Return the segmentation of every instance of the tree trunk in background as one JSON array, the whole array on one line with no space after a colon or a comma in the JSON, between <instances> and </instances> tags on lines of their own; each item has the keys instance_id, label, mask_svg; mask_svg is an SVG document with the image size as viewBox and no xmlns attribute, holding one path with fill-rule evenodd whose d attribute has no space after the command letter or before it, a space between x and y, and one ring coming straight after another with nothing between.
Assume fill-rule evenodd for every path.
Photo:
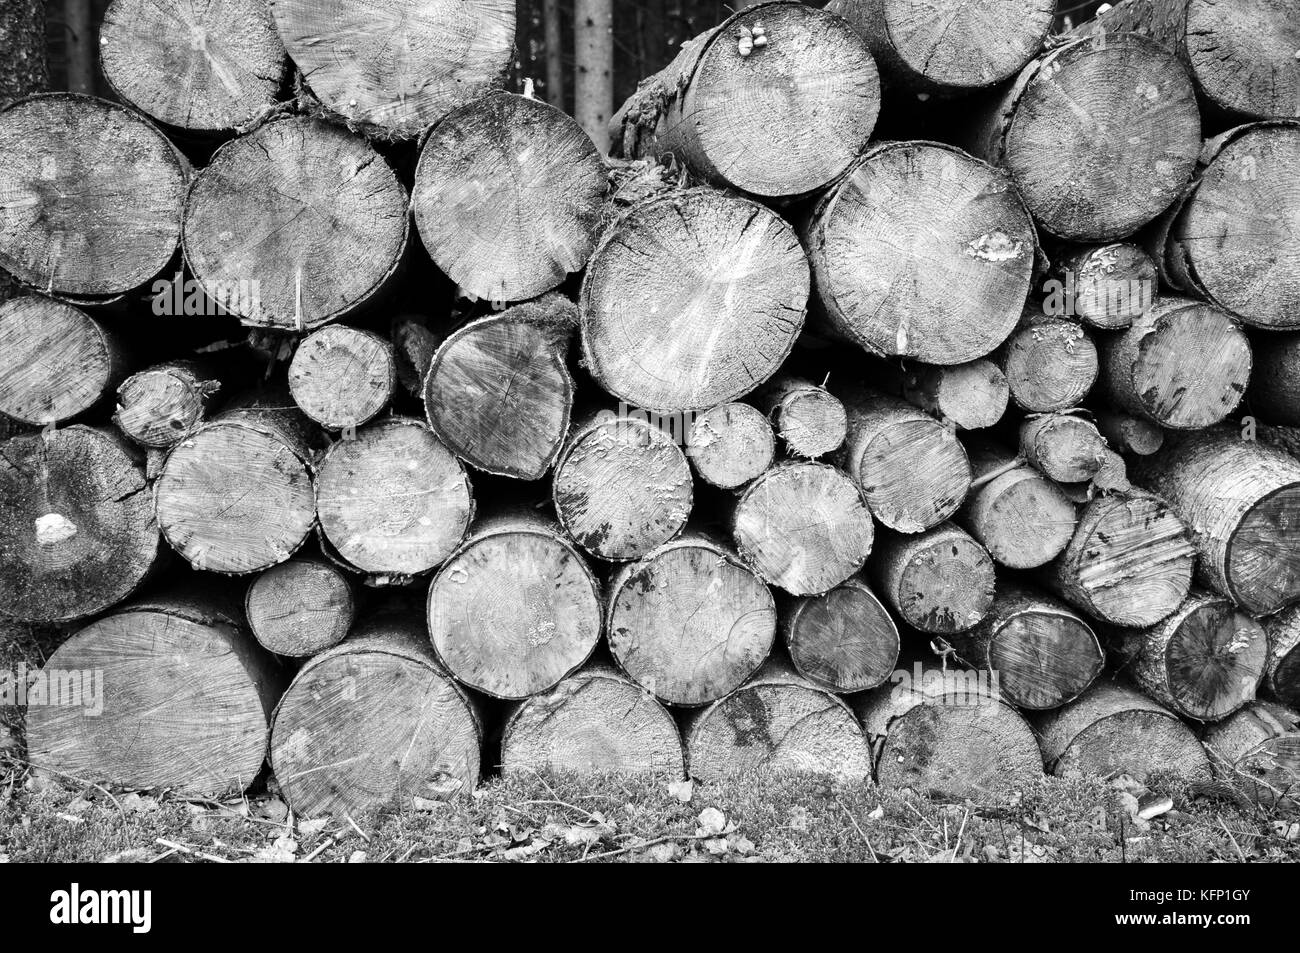
<instances>
[{"instance_id":1,"label":"tree trunk in background","mask_svg":"<svg viewBox=\"0 0 1300 953\"><path fill-rule=\"evenodd\" d=\"M67 55L67 90L75 93L94 94L96 65L95 41L96 31L93 22L92 0L64 0L63 5Z\"/></svg>"},{"instance_id":2,"label":"tree trunk in background","mask_svg":"<svg viewBox=\"0 0 1300 953\"><path fill-rule=\"evenodd\" d=\"M612 0L575 0L574 24L575 28L575 74L574 115L604 155L609 151L608 123L613 111L613 47Z\"/></svg>"},{"instance_id":3,"label":"tree trunk in background","mask_svg":"<svg viewBox=\"0 0 1300 953\"><path fill-rule=\"evenodd\" d=\"M543 0L545 63L545 101L558 109L565 111L565 89L563 63L562 25L562 14L559 0Z\"/></svg>"},{"instance_id":4,"label":"tree trunk in background","mask_svg":"<svg viewBox=\"0 0 1300 953\"><path fill-rule=\"evenodd\" d=\"M45 0L7 0L0 8L0 63L6 64L0 72L0 109L14 99L48 87L49 82L47 56L45 41ZM14 295L14 283L7 272L0 270L0 302Z\"/></svg>"}]
</instances>

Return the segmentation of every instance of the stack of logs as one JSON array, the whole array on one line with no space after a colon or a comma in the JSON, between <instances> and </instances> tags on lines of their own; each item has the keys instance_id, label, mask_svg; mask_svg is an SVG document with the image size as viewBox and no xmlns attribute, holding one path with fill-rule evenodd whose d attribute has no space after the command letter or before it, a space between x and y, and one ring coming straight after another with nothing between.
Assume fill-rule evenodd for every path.
<instances>
[{"instance_id":1,"label":"stack of logs","mask_svg":"<svg viewBox=\"0 0 1300 953\"><path fill-rule=\"evenodd\" d=\"M690 42L611 118L612 159L560 110L501 86L513 40L512 0L469 0L432 18L416 0L370 2L114 0L100 32L104 70L121 103L50 93L0 110L0 264L28 289L0 306L0 639L33 628L65 637L26 693L29 760L65 778L218 796L247 788L269 769L298 814L349 811L466 791L490 770L655 771L711 779L751 770L821 772L956 797L996 798L1047 773L1245 775L1266 794L1291 784L1300 684L1300 101L1300 8L1285 0L1127 1L1068 35L1051 35L1052 0L832 0L826 11L784 0L749 6Z\"/></svg>"}]
</instances>

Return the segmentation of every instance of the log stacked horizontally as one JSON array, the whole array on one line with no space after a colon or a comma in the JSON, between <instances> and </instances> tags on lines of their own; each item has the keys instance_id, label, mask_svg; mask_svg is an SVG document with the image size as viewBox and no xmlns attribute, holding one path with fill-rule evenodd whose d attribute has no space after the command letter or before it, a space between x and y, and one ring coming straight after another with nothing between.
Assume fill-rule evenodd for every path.
<instances>
[{"instance_id":1,"label":"log stacked horizontally","mask_svg":"<svg viewBox=\"0 0 1300 953\"><path fill-rule=\"evenodd\" d=\"M1300 205L1299 9L1280 0L1128 0L1067 36L1049 37L1053 0L835 0L824 10L782 0L748 6L690 41L613 116L614 158L558 108L506 87L516 13L510 0L471 0L432 14L427 4L232 0L206 6L113 0L100 35L105 75L126 106L71 93L36 96L0 107L0 266L22 285L0 311L0 623L57 627L64 638L44 669L49 692L28 706L29 757L37 768L99 784L220 796L245 790L269 769L297 814L345 813L456 795L498 770L653 773L712 780L758 772L809 772L963 798L1000 799L1049 774L1250 773L1261 799L1297 771L1284 757L1300 715L1300 255L1292 232Z\"/></svg>"}]
</instances>

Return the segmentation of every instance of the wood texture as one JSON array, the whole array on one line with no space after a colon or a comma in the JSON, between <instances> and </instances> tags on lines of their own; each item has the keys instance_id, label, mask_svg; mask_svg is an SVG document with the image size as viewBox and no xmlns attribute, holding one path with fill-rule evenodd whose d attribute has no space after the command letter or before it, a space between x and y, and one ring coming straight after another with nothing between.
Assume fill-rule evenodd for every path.
<instances>
[{"instance_id":1,"label":"wood texture","mask_svg":"<svg viewBox=\"0 0 1300 953\"><path fill-rule=\"evenodd\" d=\"M1063 296L1059 304L1066 312L1090 326L1105 330L1127 327L1155 302L1157 290L1157 265L1141 246L1123 241L1071 249L1054 264L1052 274L1062 285Z\"/></svg>"},{"instance_id":2,"label":"wood texture","mask_svg":"<svg viewBox=\"0 0 1300 953\"><path fill-rule=\"evenodd\" d=\"M888 678L899 656L900 640L898 629L886 608L864 580L855 576L824 594L785 600L779 609L782 636L793 667L805 679L816 686L838 693L863 691L878 686Z\"/></svg>"},{"instance_id":3,"label":"wood texture","mask_svg":"<svg viewBox=\"0 0 1300 953\"><path fill-rule=\"evenodd\" d=\"M788 454L805 459L816 459L831 453L841 446L847 434L847 419L842 403L824 387L791 375L780 375L761 388L754 398L756 405L766 413Z\"/></svg>"},{"instance_id":4,"label":"wood texture","mask_svg":"<svg viewBox=\"0 0 1300 953\"><path fill-rule=\"evenodd\" d=\"M696 416L688 436L687 454L696 473L705 483L724 489L735 489L754 479L772 464L775 453L775 437L771 426L763 414L750 404L731 402L719 405Z\"/></svg>"},{"instance_id":5,"label":"wood texture","mask_svg":"<svg viewBox=\"0 0 1300 953\"><path fill-rule=\"evenodd\" d=\"M1079 406L1088 395L1097 379L1099 366L1097 348L1092 338L1078 322L1069 319L1052 317L1027 308L1018 327L1000 349L999 358L1011 398L1019 408L1029 413L1047 413L1063 411Z\"/></svg>"},{"instance_id":6,"label":"wood texture","mask_svg":"<svg viewBox=\"0 0 1300 953\"><path fill-rule=\"evenodd\" d=\"M1291 607L1265 619L1263 623L1268 635L1268 659L1264 683L1268 695L1291 708L1300 707L1300 608Z\"/></svg>"},{"instance_id":7,"label":"wood texture","mask_svg":"<svg viewBox=\"0 0 1300 953\"><path fill-rule=\"evenodd\" d=\"M113 420L121 432L136 444L150 450L165 450L192 433L202 422L209 405L221 390L221 382L212 369L197 361L179 360L161 363L137 372L126 378L117 391L117 400Z\"/></svg>"},{"instance_id":8,"label":"wood texture","mask_svg":"<svg viewBox=\"0 0 1300 953\"><path fill-rule=\"evenodd\" d=\"M348 635L356 614L356 602L351 582L341 570L323 559L299 557L277 565L259 574L249 587L245 596L244 607L250 631L264 648L277 655L291 657L310 657L335 646Z\"/></svg>"},{"instance_id":9,"label":"wood texture","mask_svg":"<svg viewBox=\"0 0 1300 953\"><path fill-rule=\"evenodd\" d=\"M906 400L947 425L960 430L971 430L991 427L1002 419L1007 407L1010 394L1008 379L1001 369L992 361L981 359L967 363L947 366L913 363L902 372L900 394Z\"/></svg>"},{"instance_id":10,"label":"wood texture","mask_svg":"<svg viewBox=\"0 0 1300 953\"><path fill-rule=\"evenodd\" d=\"M1077 519L1076 506L1059 486L1036 470L1026 465L1011 450L986 442L969 442L968 449L974 477L970 494L956 518L957 522L985 548L994 561L1011 569L1028 569L1045 565L1062 552L1073 535Z\"/></svg>"},{"instance_id":11,"label":"wood texture","mask_svg":"<svg viewBox=\"0 0 1300 953\"><path fill-rule=\"evenodd\" d=\"M1094 424L1089 420L1074 413L1054 413L1026 417L1020 427L1020 452L1024 459L1051 479L1063 483L1076 483L1092 479L1101 469L1105 461L1106 443Z\"/></svg>"},{"instance_id":12,"label":"wood texture","mask_svg":"<svg viewBox=\"0 0 1300 953\"><path fill-rule=\"evenodd\" d=\"M334 430L360 426L372 420L392 400L397 384L397 366L393 346L384 338L372 332L341 325L323 327L305 338L297 347L288 370L289 388L295 402L306 415L324 427Z\"/></svg>"},{"instance_id":13,"label":"wood texture","mask_svg":"<svg viewBox=\"0 0 1300 953\"><path fill-rule=\"evenodd\" d=\"M1268 702L1251 702L1229 718L1208 727L1202 740L1216 767L1229 783L1245 787L1256 804L1265 809L1294 810L1297 805L1297 791L1300 787L1300 715L1293 710Z\"/></svg>"},{"instance_id":14,"label":"wood texture","mask_svg":"<svg viewBox=\"0 0 1300 953\"><path fill-rule=\"evenodd\" d=\"M969 629L985 617L995 597L995 570L988 551L953 523L945 523L921 534L911 535L887 534L878 541L872 564L872 578L883 599L904 623L921 632L944 635Z\"/></svg>"},{"instance_id":15,"label":"wood texture","mask_svg":"<svg viewBox=\"0 0 1300 953\"><path fill-rule=\"evenodd\" d=\"M1146 419L1112 411L1097 411L1094 419L1099 430L1113 448L1121 453L1148 456L1159 450L1164 443L1164 435L1159 426Z\"/></svg>"}]
</instances>

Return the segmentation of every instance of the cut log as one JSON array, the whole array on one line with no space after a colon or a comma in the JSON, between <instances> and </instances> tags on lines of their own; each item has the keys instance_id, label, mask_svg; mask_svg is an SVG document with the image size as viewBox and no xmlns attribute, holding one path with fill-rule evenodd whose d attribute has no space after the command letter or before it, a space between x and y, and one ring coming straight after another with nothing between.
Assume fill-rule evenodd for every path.
<instances>
[{"instance_id":1,"label":"cut log","mask_svg":"<svg viewBox=\"0 0 1300 953\"><path fill-rule=\"evenodd\" d=\"M407 192L387 163L362 139L318 119L295 117L274 120L222 146L196 178L186 200L183 243L186 261L207 296L247 325L303 332L355 312L385 285L396 270L408 240Z\"/></svg>"},{"instance_id":2,"label":"cut log","mask_svg":"<svg viewBox=\"0 0 1300 953\"><path fill-rule=\"evenodd\" d=\"M802 228L822 312L836 330L874 354L909 357L938 366L965 363L993 352L1014 328L1028 293L1036 245L1033 224L1005 173L947 145L919 142L896 142L873 147L815 206Z\"/></svg>"},{"instance_id":3,"label":"cut log","mask_svg":"<svg viewBox=\"0 0 1300 953\"><path fill-rule=\"evenodd\" d=\"M1092 338L1079 323L1026 309L1019 326L1000 351L999 360L1005 374L1011 398L1023 410L1030 413L1049 413L1063 411L1079 406L1091 390L1098 377L1098 352Z\"/></svg>"},{"instance_id":4,"label":"cut log","mask_svg":"<svg viewBox=\"0 0 1300 953\"><path fill-rule=\"evenodd\" d=\"M161 597L125 608L88 625L61 646L48 660L37 682L47 693L45 704L35 703L29 687L27 721L29 756L34 766L85 782L132 789L165 788L183 794L211 797L239 795L260 775L267 750L269 718L284 681L277 665L222 607L187 598Z\"/></svg>"},{"instance_id":5,"label":"cut log","mask_svg":"<svg viewBox=\"0 0 1300 953\"><path fill-rule=\"evenodd\" d=\"M900 393L905 400L953 428L967 430L987 428L1001 420L1006 410L1010 393L1007 377L993 361L980 359L963 364L942 366L913 363L902 372Z\"/></svg>"},{"instance_id":6,"label":"cut log","mask_svg":"<svg viewBox=\"0 0 1300 953\"><path fill-rule=\"evenodd\" d=\"M304 663L275 710L269 755L282 795L298 816L342 814L383 807L413 808L416 799L432 800L470 793L479 779L482 735L479 718L468 696L433 658L421 619L387 612L362 623L348 640Z\"/></svg>"},{"instance_id":7,"label":"cut log","mask_svg":"<svg viewBox=\"0 0 1300 953\"><path fill-rule=\"evenodd\" d=\"M581 271L595 246L602 203L609 181L597 148L576 121L556 108L523 96L497 91L453 110L433 127L422 148L412 194L412 207L419 234L434 263L457 285L461 295L498 303L526 300L558 287L570 273Z\"/></svg>"},{"instance_id":8,"label":"cut log","mask_svg":"<svg viewBox=\"0 0 1300 953\"><path fill-rule=\"evenodd\" d=\"M1103 385L1107 397L1121 409L1171 429L1200 429L1222 421L1240 402L1250 376L1252 359L1250 342L1229 314L1215 307L1181 297L1165 297L1132 323L1128 329L1102 342Z\"/></svg>"},{"instance_id":9,"label":"cut log","mask_svg":"<svg viewBox=\"0 0 1300 953\"><path fill-rule=\"evenodd\" d=\"M507 718L502 737L501 769L504 775L561 772L583 774L661 774L679 778L684 775L684 750L678 728L669 712L656 700L605 664L593 663L547 692L521 702Z\"/></svg>"},{"instance_id":10,"label":"cut log","mask_svg":"<svg viewBox=\"0 0 1300 953\"><path fill-rule=\"evenodd\" d=\"M266 570L253 581L245 596L245 613L252 633L263 647L277 655L291 657L309 657L337 645L347 636L355 617L355 599L351 584L343 572L325 560L310 558L295 558Z\"/></svg>"},{"instance_id":11,"label":"cut log","mask_svg":"<svg viewBox=\"0 0 1300 953\"><path fill-rule=\"evenodd\" d=\"M1188 435L1152 456L1134 462L1134 480L1167 498L1190 529L1199 554L1198 575L1207 586L1231 598L1251 615L1268 614L1300 598L1300 462L1288 454L1258 442L1241 439L1234 430L1215 428Z\"/></svg>"},{"instance_id":12,"label":"cut log","mask_svg":"<svg viewBox=\"0 0 1300 953\"><path fill-rule=\"evenodd\" d=\"M575 387L566 365L569 342L576 324L574 304L559 295L550 295L471 322L453 333L440 344L424 377L423 398L427 417L436 434L458 456L481 471L527 480L539 479L553 466L568 431Z\"/></svg>"},{"instance_id":13,"label":"cut log","mask_svg":"<svg viewBox=\"0 0 1300 953\"><path fill-rule=\"evenodd\" d=\"M373 419L391 400L397 387L396 360L392 345L377 334L356 328L335 325L320 329L303 340L296 350L288 370L289 388L295 402L306 415L324 427L335 430L357 427Z\"/></svg>"},{"instance_id":14,"label":"cut log","mask_svg":"<svg viewBox=\"0 0 1300 953\"><path fill-rule=\"evenodd\" d=\"M1291 708L1300 708L1300 607L1291 607L1263 621L1269 638L1268 657L1264 685L1268 695Z\"/></svg>"},{"instance_id":15,"label":"cut log","mask_svg":"<svg viewBox=\"0 0 1300 953\"><path fill-rule=\"evenodd\" d=\"M0 413L22 423L41 426L67 421L95 407L121 381L126 371L119 338L80 309L56 300L29 294L0 303Z\"/></svg>"},{"instance_id":16,"label":"cut log","mask_svg":"<svg viewBox=\"0 0 1300 953\"><path fill-rule=\"evenodd\" d=\"M1217 724L1209 726L1203 738L1203 743L1219 773L1235 788L1245 787L1254 803L1265 810L1294 812L1300 801L1300 714L1280 705L1257 701L1248 704L1234 715Z\"/></svg>"},{"instance_id":17,"label":"cut log","mask_svg":"<svg viewBox=\"0 0 1300 953\"><path fill-rule=\"evenodd\" d=\"M442 444L424 422L409 418L387 417L357 431L354 438L338 440L321 456L314 482L316 505L321 531L337 555L349 565L384 582L406 581L441 565L463 541L474 514L474 504L469 481L459 460Z\"/></svg>"},{"instance_id":18,"label":"cut log","mask_svg":"<svg viewBox=\"0 0 1300 953\"><path fill-rule=\"evenodd\" d=\"M202 422L208 405L221 389L221 382L209 367L194 361L171 361L147 368L128 377L117 390L117 402L113 419L119 430L134 443L147 449L162 450L172 446L193 432Z\"/></svg>"},{"instance_id":19,"label":"cut log","mask_svg":"<svg viewBox=\"0 0 1300 953\"><path fill-rule=\"evenodd\" d=\"M164 270L175 255L181 232L181 211L190 172L187 161L153 126L126 108L90 96L56 93L20 99L0 112L0 153L6 157L0 173L0 267L44 293L83 299L112 298L140 286Z\"/></svg>"},{"instance_id":20,"label":"cut log","mask_svg":"<svg viewBox=\"0 0 1300 953\"><path fill-rule=\"evenodd\" d=\"M556 464L552 486L552 496L558 518L574 542L597 558L616 561L636 560L680 534L693 507L693 484L686 456L670 436L641 416L621 416L605 411L575 425Z\"/></svg>"},{"instance_id":21,"label":"cut log","mask_svg":"<svg viewBox=\"0 0 1300 953\"><path fill-rule=\"evenodd\" d=\"M793 774L826 776L860 784L872 776L868 743L852 710L844 701L798 676L785 662L770 661L744 686L712 705L687 715L684 726L690 775L706 783L745 776Z\"/></svg>"},{"instance_id":22,"label":"cut log","mask_svg":"<svg viewBox=\"0 0 1300 953\"><path fill-rule=\"evenodd\" d=\"M1248 390L1248 402L1251 412L1269 423L1286 426L1300 426L1300 333L1275 333L1267 336L1254 351L1254 362Z\"/></svg>"},{"instance_id":23,"label":"cut log","mask_svg":"<svg viewBox=\"0 0 1300 953\"><path fill-rule=\"evenodd\" d=\"M961 661L979 671L987 673L1005 701L1021 709L1040 710L1059 707L1081 694L1099 675L1106 659L1101 644L1088 624L1061 602L1048 595L1022 585L1003 583L985 618L971 630L953 635L948 639Z\"/></svg>"},{"instance_id":24,"label":"cut log","mask_svg":"<svg viewBox=\"0 0 1300 953\"><path fill-rule=\"evenodd\" d=\"M1030 63L1000 97L975 119L971 150L985 160L1008 169L1021 196L1038 223L1049 233L1072 241L1099 242L1126 237L1170 206L1191 177L1200 145L1200 120L1193 86L1185 69L1169 51L1145 37L1123 33L1071 39Z\"/></svg>"},{"instance_id":25,"label":"cut log","mask_svg":"<svg viewBox=\"0 0 1300 953\"><path fill-rule=\"evenodd\" d=\"M1053 480L1063 483L1076 483L1089 480L1099 472L1105 462L1106 443L1093 423L1089 420L1071 413L1054 413L1027 417L1020 427L1020 451L1025 460Z\"/></svg>"},{"instance_id":26,"label":"cut log","mask_svg":"<svg viewBox=\"0 0 1300 953\"><path fill-rule=\"evenodd\" d=\"M1042 581L1065 601L1094 617L1118 626L1141 627L1153 625L1174 612L1190 592L1196 554L1186 526L1164 500L1146 493L1135 491L1092 499L1080 509L1077 528L1062 555L1043 572Z\"/></svg>"},{"instance_id":27,"label":"cut log","mask_svg":"<svg viewBox=\"0 0 1300 953\"><path fill-rule=\"evenodd\" d=\"M1111 411L1098 411L1095 415L1095 422L1099 430L1113 448L1121 453L1148 456L1158 451L1164 443L1164 432L1156 425L1145 419Z\"/></svg>"},{"instance_id":28,"label":"cut log","mask_svg":"<svg viewBox=\"0 0 1300 953\"><path fill-rule=\"evenodd\" d=\"M63 621L92 615L120 602L139 587L160 557L160 539L143 465L114 432L76 425L63 429L18 436L0 444L0 615L24 621Z\"/></svg>"},{"instance_id":29,"label":"cut log","mask_svg":"<svg viewBox=\"0 0 1300 953\"><path fill-rule=\"evenodd\" d=\"M666 68L643 82L610 123L614 152L628 158L669 155L712 184L770 198L794 197L817 191L840 175L863 149L875 125L880 105L879 74L863 41L843 19L797 2L760 3L735 13L713 29L681 44L680 53Z\"/></svg>"},{"instance_id":30,"label":"cut log","mask_svg":"<svg viewBox=\"0 0 1300 953\"><path fill-rule=\"evenodd\" d=\"M733 402L720 405L696 416L688 439L687 454L698 476L708 484L724 489L735 489L751 481L771 466L775 452L775 438L771 426L760 411L748 404Z\"/></svg>"},{"instance_id":31,"label":"cut log","mask_svg":"<svg viewBox=\"0 0 1300 953\"><path fill-rule=\"evenodd\" d=\"M316 511L309 464L311 457L304 419L294 411L263 406L242 408L222 414L170 449L155 486L158 524L169 544L196 568L221 573L241 574L263 570L286 560L305 542L315 523Z\"/></svg>"},{"instance_id":32,"label":"cut log","mask_svg":"<svg viewBox=\"0 0 1300 953\"><path fill-rule=\"evenodd\" d=\"M877 784L886 788L908 788L920 793L947 798L1001 801L1027 788L1043 775L1043 762L1034 735L1022 717L998 699L986 675L972 671L942 670L917 663L910 672L900 671L889 684L855 698L854 706L874 751Z\"/></svg>"},{"instance_id":33,"label":"cut log","mask_svg":"<svg viewBox=\"0 0 1300 953\"><path fill-rule=\"evenodd\" d=\"M1207 779L1211 768L1204 748L1189 728L1173 714L1136 691L1109 681L1100 681L1073 702L1044 714L1034 723L1044 759L1050 774L1063 777L1078 774L1110 778L1124 773L1141 782L1152 774L1173 774L1192 779Z\"/></svg>"},{"instance_id":34,"label":"cut log","mask_svg":"<svg viewBox=\"0 0 1300 953\"><path fill-rule=\"evenodd\" d=\"M347 125L378 137L413 138L456 106L482 94L502 78L509 64L515 40L516 13L514 0L474 0L449 6L417 0L391 0L379 7L366 0L268 0L284 45L316 97Z\"/></svg>"},{"instance_id":35,"label":"cut log","mask_svg":"<svg viewBox=\"0 0 1300 953\"><path fill-rule=\"evenodd\" d=\"M606 628L610 650L619 667L636 683L668 704L695 706L717 701L741 686L764 663L773 645L776 627L775 603L767 586L732 553L702 536L690 535L668 543L640 561L621 568L611 581Z\"/></svg>"},{"instance_id":36,"label":"cut log","mask_svg":"<svg viewBox=\"0 0 1300 953\"><path fill-rule=\"evenodd\" d=\"M1142 691L1167 708L1187 718L1207 722L1219 721L1253 699L1267 665L1267 636L1261 625L1235 608L1225 597L1195 590L1173 614L1151 628L1123 631L1115 644L1119 654L1127 660L1126 672Z\"/></svg>"},{"instance_id":37,"label":"cut log","mask_svg":"<svg viewBox=\"0 0 1300 953\"><path fill-rule=\"evenodd\" d=\"M753 202L709 190L691 189L654 198L634 207L606 232L591 258L582 287L580 306L584 362L600 386L633 407L660 412L699 411L736 399L762 384L786 358L803 325L809 290L808 263L794 231L774 213Z\"/></svg>"},{"instance_id":38,"label":"cut log","mask_svg":"<svg viewBox=\"0 0 1300 953\"><path fill-rule=\"evenodd\" d=\"M781 606L780 619L784 642L796 671L811 683L837 693L864 691L882 684L893 670L899 656L900 640L898 629L885 607L862 579L855 576L825 594L788 600Z\"/></svg>"},{"instance_id":39,"label":"cut log","mask_svg":"<svg viewBox=\"0 0 1300 953\"><path fill-rule=\"evenodd\" d=\"M816 459L832 452L842 445L847 433L847 421L843 404L825 388L798 377L781 375L762 388L755 396L755 403L768 415L787 452L793 456L806 459Z\"/></svg>"},{"instance_id":40,"label":"cut log","mask_svg":"<svg viewBox=\"0 0 1300 953\"><path fill-rule=\"evenodd\" d=\"M578 669L592 653L601 635L601 596L598 582L576 548L564 537L559 524L528 511L498 513L479 521L469 537L436 574L429 591L428 614L434 649L440 661L461 683L497 698L520 699L545 691Z\"/></svg>"},{"instance_id":41,"label":"cut log","mask_svg":"<svg viewBox=\"0 0 1300 953\"><path fill-rule=\"evenodd\" d=\"M1025 465L1011 451L983 442L968 448L974 476L971 492L956 521L974 537L997 563L1013 569L1029 569L1044 565L1060 554L1069 542L1076 526L1076 508L1059 486L1034 469Z\"/></svg>"},{"instance_id":42,"label":"cut log","mask_svg":"<svg viewBox=\"0 0 1300 953\"><path fill-rule=\"evenodd\" d=\"M1052 315L1076 317L1092 327L1108 330L1126 327L1148 310L1155 301L1157 290L1157 265L1149 254L1138 245L1121 242L1087 246L1068 253L1056 263L1052 273L1060 285L1055 294L1049 294L1043 310Z\"/></svg>"},{"instance_id":43,"label":"cut log","mask_svg":"<svg viewBox=\"0 0 1300 953\"><path fill-rule=\"evenodd\" d=\"M748 485L730 513L732 538L741 557L767 582L797 596L825 593L857 573L865 563L875 535L871 516L854 481L832 466L813 462L786 462L770 469Z\"/></svg>"},{"instance_id":44,"label":"cut log","mask_svg":"<svg viewBox=\"0 0 1300 953\"><path fill-rule=\"evenodd\" d=\"M99 33L99 62L105 78L118 97L166 125L187 132L212 134L245 126L270 110L279 96L287 67L284 47L264 0L219 0L201 5L184 0L113 0L105 11Z\"/></svg>"},{"instance_id":45,"label":"cut log","mask_svg":"<svg viewBox=\"0 0 1300 953\"><path fill-rule=\"evenodd\" d=\"M918 535L884 534L877 543L872 566L873 581L885 602L907 626L929 634L946 635L973 627L984 618L993 602L995 594L995 570L988 551L953 523L946 523Z\"/></svg>"},{"instance_id":46,"label":"cut log","mask_svg":"<svg viewBox=\"0 0 1300 953\"><path fill-rule=\"evenodd\" d=\"M887 85L923 96L967 93L998 84L1019 72L1044 44L1055 13L1055 0L1015 0L971 5L958 0L831 0L824 9L845 18L864 39L876 60Z\"/></svg>"},{"instance_id":47,"label":"cut log","mask_svg":"<svg viewBox=\"0 0 1300 953\"><path fill-rule=\"evenodd\" d=\"M1295 55L1300 46L1300 12L1287 0L1125 0L1080 29L1142 32L1174 51L1187 66L1205 103L1216 111L1255 118L1300 116L1300 66Z\"/></svg>"},{"instance_id":48,"label":"cut log","mask_svg":"<svg viewBox=\"0 0 1300 953\"><path fill-rule=\"evenodd\" d=\"M1243 323L1269 330L1300 328L1300 260L1289 225L1300 215L1300 190L1293 173L1300 161L1300 122L1271 122L1240 127L1207 143L1201 159L1204 165L1165 232L1156 235L1164 282L1195 297L1207 299L1238 317Z\"/></svg>"},{"instance_id":49,"label":"cut log","mask_svg":"<svg viewBox=\"0 0 1300 953\"><path fill-rule=\"evenodd\" d=\"M921 532L946 520L956 512L969 490L971 479L970 463L962 446L953 433L935 419L905 402L863 388L838 390L848 415L849 433L840 461L844 469L856 481L873 516L888 528L907 533Z\"/></svg>"}]
</instances>

